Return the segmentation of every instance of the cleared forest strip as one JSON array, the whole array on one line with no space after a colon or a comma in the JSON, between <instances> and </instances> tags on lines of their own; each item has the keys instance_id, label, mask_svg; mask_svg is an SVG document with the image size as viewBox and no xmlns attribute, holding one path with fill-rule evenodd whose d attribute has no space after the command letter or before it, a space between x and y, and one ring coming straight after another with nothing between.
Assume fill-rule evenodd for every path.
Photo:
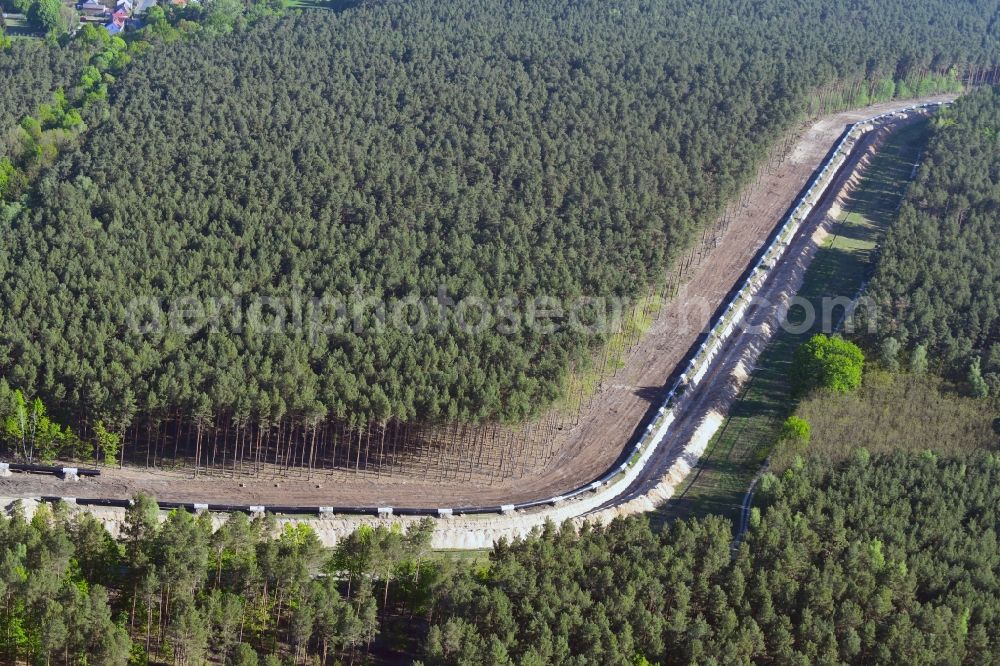
<instances>
[{"instance_id":1,"label":"cleared forest strip","mask_svg":"<svg viewBox=\"0 0 1000 666\"><path fill-rule=\"evenodd\" d=\"M718 309L797 196L801 192L847 124L907 106L897 103L828 116L810 125L781 167L762 181L718 245L699 263L690 280L666 308L647 336L630 352L626 365L611 383L605 384L575 426L558 434L558 455L525 477L494 485L398 477L386 478L358 477L346 472L310 478L306 473L276 477L193 479L182 471L133 469L108 470L93 496L125 498L141 490L166 500L264 504L384 506L449 506L498 505L535 499L589 483L602 471L612 467L630 442L634 442L652 407L669 390L665 383L699 340L709 313ZM48 494L48 489L38 488L36 494Z\"/></svg>"},{"instance_id":2,"label":"cleared forest strip","mask_svg":"<svg viewBox=\"0 0 1000 666\"><path fill-rule=\"evenodd\" d=\"M709 513L727 515L736 519L741 496L773 446L781 421L791 412L792 400L786 377L795 348L821 329L819 320L806 331L780 331L764 352L751 377L695 473L678 490L678 495L657 516L656 521ZM913 165L926 138L927 126L915 125L898 130L871 159L862 179L850 193L842 192L831 212L830 235L823 240L798 292L798 296L809 301L819 313L823 297L854 296L864 282L869 267L868 260L882 234L894 218L891 213L899 204L907 182L913 178Z\"/></svg>"},{"instance_id":3,"label":"cleared forest strip","mask_svg":"<svg viewBox=\"0 0 1000 666\"><path fill-rule=\"evenodd\" d=\"M791 260L779 263L766 252L757 266L777 266L773 274L761 279L754 289L763 288L759 300L751 304L747 327L730 346L718 348L719 362L700 368L696 377L708 377L704 388L696 392L678 412L670 443L662 447L651 465L622 497L607 503L599 515L600 519L652 510L670 498L697 465L708 445L724 421L720 415L729 412L759 355L770 341L787 311L788 304L801 285L805 270L815 253L823 230L829 222L828 211L833 202L856 182L858 165L864 167L872 151L898 123L892 121L887 126L868 136L873 127L872 123L860 123L854 137L856 144L850 151L850 165L837 177L831 196L826 196L826 186L848 159L839 148L804 199L804 211L795 210L776 240L787 239L792 242ZM804 230L795 238L794 233L804 226ZM811 215L814 205L818 211Z\"/></svg>"},{"instance_id":4,"label":"cleared forest strip","mask_svg":"<svg viewBox=\"0 0 1000 666\"><path fill-rule=\"evenodd\" d=\"M638 455L630 458L635 462L621 478L609 479L604 491L597 493L587 493L586 499L574 502L559 503L560 497L549 498L531 503L559 505L552 508L528 514L499 517L457 517L442 523L435 543L441 547L476 548L486 546L495 538L503 534L510 536L522 533L546 519L561 520L574 517L610 502L621 492L635 484L646 484L651 476L662 470L662 456L657 459L658 463L648 470L643 462L650 459L657 447L648 445L636 451ZM785 247L786 234L781 233L774 241L758 262L758 266L775 265ZM335 540L338 526L355 525L358 519L330 518L316 524L325 532L330 532L329 538ZM665 417L662 423L649 425L646 432L656 431L658 441L672 421ZM716 379L717 371L709 372L701 367L696 357L692 367L696 374L711 380ZM811 191L803 198L809 207L815 205L819 193ZM796 227L804 221L793 213L786 222ZM732 330L732 319L724 317L719 324L725 329ZM843 161L847 156L834 154L832 162ZM701 350L709 349L709 355L718 352L705 344ZM102 514L117 509L97 509ZM755 278L751 275L747 285L755 283ZM738 308L735 300L728 309ZM758 288L763 282L762 278L756 281Z\"/></svg>"},{"instance_id":5,"label":"cleared forest strip","mask_svg":"<svg viewBox=\"0 0 1000 666\"><path fill-rule=\"evenodd\" d=\"M655 519L665 520L695 513L709 512L736 517L740 499L775 436L779 421L785 416L791 399L784 385L787 361L795 347L807 338L814 327L807 331L780 330L770 342L761 364L753 370L753 378L744 390L743 384L750 364L745 363L741 369L741 380L726 387L725 382L718 382L716 401L727 400L730 415L709 447L707 460L701 460L696 472L670 490L679 493ZM842 257L831 257L826 241L839 216L840 207L847 204L856 196L859 173L870 166L870 161L889 162L893 157L873 152L883 137L875 135L873 145L864 152L860 169L853 174L845 174L846 182L835 199L828 201L821 211L825 218L812 234L801 239L809 244L804 253L820 255L807 274L799 270L796 276L786 279L787 284L801 283L796 294L818 306L815 311L822 312L821 298L832 293L849 298L854 295L862 278L858 267L849 263L858 260L850 247ZM898 131L896 136L913 131L908 128ZM792 317L793 324L802 324L798 317ZM741 453L731 455L731 450L738 447ZM910 173L909 164L899 168Z\"/></svg>"}]
</instances>

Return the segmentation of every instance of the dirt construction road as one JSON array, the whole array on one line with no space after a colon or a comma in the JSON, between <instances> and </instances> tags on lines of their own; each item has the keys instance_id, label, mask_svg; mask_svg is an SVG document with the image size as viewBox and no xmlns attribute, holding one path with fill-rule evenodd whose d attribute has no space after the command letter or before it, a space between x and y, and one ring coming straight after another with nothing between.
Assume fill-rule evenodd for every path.
<instances>
[{"instance_id":1,"label":"dirt construction road","mask_svg":"<svg viewBox=\"0 0 1000 666\"><path fill-rule=\"evenodd\" d=\"M912 114L905 120L894 120L863 136L854 147L850 156L793 238L783 257L765 281L751 303L741 325L720 351L697 389L688 393L676 402L676 418L669 434L637 479L624 492L597 509L592 515L600 514L602 519L652 510L674 495L676 488L697 464L706 447L737 399L759 356L785 318L790 305L802 286L808 268L839 215L842 207L863 177L875 154L894 131L919 119L920 114ZM827 312L831 324L842 311ZM830 294L830 296L851 298L854 294ZM817 317L824 317L823 312L816 312Z\"/></svg>"},{"instance_id":2,"label":"dirt construction road","mask_svg":"<svg viewBox=\"0 0 1000 666\"><path fill-rule=\"evenodd\" d=\"M453 507L497 505L550 497L582 485L607 471L637 434L651 406L662 398L665 384L712 316L849 123L917 103L951 100L949 95L906 103L894 102L827 116L804 126L782 164L764 176L714 249L702 256L675 298L668 303L641 342L629 352L624 367L604 381L575 427L562 431L554 448L560 453L542 467L523 477L493 484L425 482L418 479L362 477L348 473L316 474L308 479L305 473L285 472L282 478L251 478L191 477L190 473L128 469L106 469L99 478L68 482L52 477L18 474L0 480L0 497L34 497L53 494L80 497L126 498L142 490L162 500L215 503L353 506Z\"/></svg>"}]
</instances>

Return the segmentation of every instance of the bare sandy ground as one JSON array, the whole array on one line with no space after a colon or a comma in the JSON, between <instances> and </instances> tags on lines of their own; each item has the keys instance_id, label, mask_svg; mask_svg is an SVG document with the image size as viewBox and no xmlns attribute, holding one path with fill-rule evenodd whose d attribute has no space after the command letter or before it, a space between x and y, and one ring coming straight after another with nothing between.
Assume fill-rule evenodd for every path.
<instances>
[{"instance_id":1,"label":"bare sandy ground","mask_svg":"<svg viewBox=\"0 0 1000 666\"><path fill-rule=\"evenodd\" d=\"M802 286L808 268L840 214L842 206L861 180L873 157L893 132L913 119L870 133L861 139L838 175L805 221L778 264L763 285L745 319L749 326L733 337L716 359L700 386L677 411L678 416L667 439L649 462L645 471L627 491L588 515L592 519L605 522L615 517L653 510L671 498L676 490L695 466L737 399L757 360L786 316L789 305Z\"/></svg>"},{"instance_id":2,"label":"bare sandy ground","mask_svg":"<svg viewBox=\"0 0 1000 666\"><path fill-rule=\"evenodd\" d=\"M215 477L192 478L188 473L134 469L106 469L100 478L69 482L50 477L17 474L0 480L0 496L9 498L60 495L83 497L126 498L142 490L162 500L214 503L423 507L452 507L496 505L548 497L587 483L612 465L632 439L651 406L664 391L664 383L697 339L710 315L717 309L848 124L915 103L951 100L949 95L907 103L895 102L827 116L804 127L782 165L765 176L714 249L707 253L640 343L629 352L624 368L601 386L575 428L564 430L556 447L561 453L526 477L491 485L433 482L418 479L361 477L348 474L307 476L293 472L281 478L234 479ZM632 494L639 496L650 488L644 487Z\"/></svg>"}]
</instances>

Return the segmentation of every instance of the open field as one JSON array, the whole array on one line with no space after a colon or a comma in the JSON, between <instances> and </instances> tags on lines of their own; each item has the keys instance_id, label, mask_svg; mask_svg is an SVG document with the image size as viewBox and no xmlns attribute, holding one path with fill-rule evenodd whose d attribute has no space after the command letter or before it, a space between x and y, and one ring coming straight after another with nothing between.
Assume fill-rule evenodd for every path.
<instances>
[{"instance_id":1,"label":"open field","mask_svg":"<svg viewBox=\"0 0 1000 666\"><path fill-rule=\"evenodd\" d=\"M795 413L812 425L812 435L808 448L801 455L808 460L816 458L831 466L847 459L860 440L872 456L903 451L915 456L929 450L945 455L967 455L982 449L994 449L1000 446L1000 435L992 426L995 413L983 400L964 395L945 380L932 374L916 375L908 373L872 369L866 373L862 386L856 393L845 395L819 393L802 400ZM795 452L777 450L771 455L772 470L778 473L792 463Z\"/></svg>"},{"instance_id":2,"label":"open field","mask_svg":"<svg viewBox=\"0 0 1000 666\"><path fill-rule=\"evenodd\" d=\"M736 522L743 496L752 479L769 454L781 423L795 407L787 382L788 367L795 349L812 335L822 330L824 323L821 316L811 327L797 334L781 329L766 349L719 433L714 437L698 467L671 502L656 513L655 521L713 513L727 516ZM919 155L929 136L928 122L924 120L894 133L874 156L856 187L845 197L826 238L807 271L799 295L814 305L816 312L822 312L823 297L854 297L868 276L873 251L880 236L891 223ZM788 314L789 323L803 324L804 310L794 307ZM835 325L842 312L838 309L830 319Z\"/></svg>"},{"instance_id":3,"label":"open field","mask_svg":"<svg viewBox=\"0 0 1000 666\"><path fill-rule=\"evenodd\" d=\"M805 127L786 160L771 172L765 173L735 220L719 240L718 246L697 259L689 280L676 297L666 305L644 339L629 354L622 369L609 381L604 382L576 425L560 434L554 447L558 454L546 465L523 478L490 485L461 482L447 484L416 479L361 477L350 474L323 474L310 477L304 472L271 479L192 478L187 474L136 469L110 470L99 481L83 480L72 490L77 496L127 497L142 489L164 500L277 504L419 506L456 506L497 504L549 496L587 482L611 466L631 440L650 409L662 397L666 381L700 335L707 320L724 299L847 124L903 105L896 103L829 116ZM0 492L6 496L32 496L63 493L59 481L24 477L0 481Z\"/></svg>"},{"instance_id":4,"label":"open field","mask_svg":"<svg viewBox=\"0 0 1000 666\"><path fill-rule=\"evenodd\" d=\"M42 37L28 22L27 18L23 15L7 14L4 19L6 34L13 38L40 38Z\"/></svg>"}]
</instances>

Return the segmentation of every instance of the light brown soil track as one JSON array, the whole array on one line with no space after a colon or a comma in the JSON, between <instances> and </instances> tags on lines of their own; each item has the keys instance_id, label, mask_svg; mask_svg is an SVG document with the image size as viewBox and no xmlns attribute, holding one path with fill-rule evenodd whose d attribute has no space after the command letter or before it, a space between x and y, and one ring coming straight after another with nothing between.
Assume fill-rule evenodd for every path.
<instances>
[{"instance_id":1,"label":"light brown soil track","mask_svg":"<svg viewBox=\"0 0 1000 666\"><path fill-rule=\"evenodd\" d=\"M693 469L697 462L685 450L696 438L702 437L701 444L707 445L716 430L703 428L712 415L725 415L730 412L761 353L767 347L787 313L788 305L801 288L809 266L838 218L842 206L850 197L863 178L875 155L894 132L927 116L912 114L905 120L893 120L866 134L855 145L851 154L792 240L784 256L765 281L743 319L746 328L733 334L714 361L698 389L678 401L677 418L665 440L652 457L643 472L626 491L601 507L612 515L632 515L639 509L649 512L671 497L683 478L673 473L675 463L684 457ZM848 294L831 294L831 296L852 296Z\"/></svg>"},{"instance_id":2,"label":"light brown soil track","mask_svg":"<svg viewBox=\"0 0 1000 666\"><path fill-rule=\"evenodd\" d=\"M560 453L532 474L487 486L466 482L443 483L393 477L377 478L326 474L307 479L305 472L284 471L282 478L234 479L214 477L192 478L188 473L109 468L98 478L69 483L49 477L16 474L0 481L0 496L15 497L62 495L84 497L125 498L143 490L162 500L215 503L352 506L445 507L497 505L548 497L588 483L612 465L630 442L651 405L663 391L664 384L700 334L712 313L716 310L848 124L903 106L899 101L823 117L804 128L783 164L765 175L736 220L732 222L716 248L702 256L675 299L669 302L642 341L628 353L625 366L604 382L574 428L562 431L554 448ZM947 100L952 97L928 98L915 103Z\"/></svg>"}]
</instances>

